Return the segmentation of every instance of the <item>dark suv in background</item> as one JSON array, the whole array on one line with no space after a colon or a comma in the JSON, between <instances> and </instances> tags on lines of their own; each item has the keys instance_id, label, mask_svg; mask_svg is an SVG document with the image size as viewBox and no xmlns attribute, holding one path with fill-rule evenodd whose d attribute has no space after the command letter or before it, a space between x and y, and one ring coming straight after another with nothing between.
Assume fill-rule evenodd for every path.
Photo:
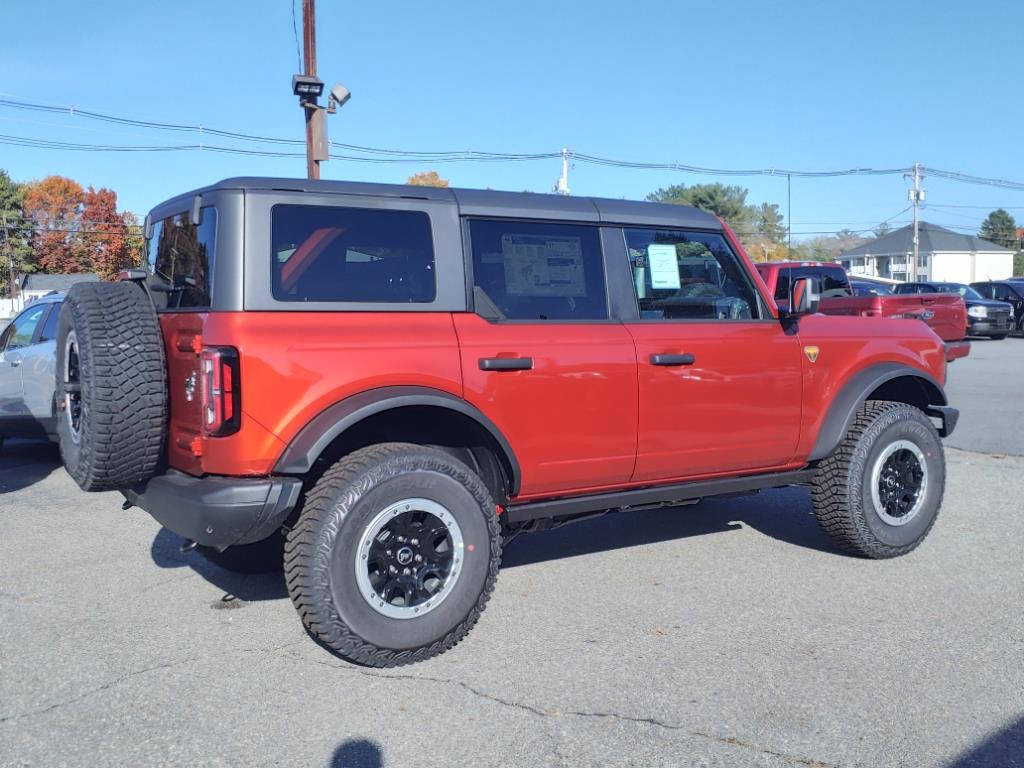
<instances>
[{"instance_id":1,"label":"dark suv in background","mask_svg":"<svg viewBox=\"0 0 1024 768\"><path fill-rule=\"evenodd\" d=\"M948 282L915 282L900 284L895 287L895 294L927 294L931 293L944 294L954 293L962 297L967 307L968 323L967 332L969 336L986 336L996 339L1004 339L1015 329L1014 310L1012 305L1002 301L996 301L986 298L971 286L962 283Z\"/></svg>"},{"instance_id":2,"label":"dark suv in background","mask_svg":"<svg viewBox=\"0 0 1024 768\"><path fill-rule=\"evenodd\" d=\"M1014 326L1017 333L1024 333L1024 281L1016 280L1007 280L1005 281L993 281L972 283L971 287L986 299L991 299L1010 304L1013 308Z\"/></svg>"}]
</instances>

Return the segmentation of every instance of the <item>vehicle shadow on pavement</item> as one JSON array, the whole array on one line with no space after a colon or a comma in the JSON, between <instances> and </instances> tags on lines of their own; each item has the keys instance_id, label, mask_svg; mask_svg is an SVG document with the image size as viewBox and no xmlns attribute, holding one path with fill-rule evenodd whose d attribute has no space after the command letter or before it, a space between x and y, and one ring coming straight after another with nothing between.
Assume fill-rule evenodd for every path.
<instances>
[{"instance_id":1,"label":"vehicle shadow on pavement","mask_svg":"<svg viewBox=\"0 0 1024 768\"><path fill-rule=\"evenodd\" d=\"M968 752L964 753L948 764L947 768L990 768L994 766L1012 766L1024 764L1024 714L994 733Z\"/></svg>"},{"instance_id":2,"label":"vehicle shadow on pavement","mask_svg":"<svg viewBox=\"0 0 1024 768\"><path fill-rule=\"evenodd\" d=\"M10 439L4 441L0 454L0 494L9 493L21 490L41 481L62 467L58 445L44 441L18 440Z\"/></svg>"},{"instance_id":3,"label":"vehicle shadow on pavement","mask_svg":"<svg viewBox=\"0 0 1024 768\"><path fill-rule=\"evenodd\" d=\"M382 750L377 743L367 739L350 739L339 745L334 752L327 768L382 768L383 764Z\"/></svg>"},{"instance_id":4,"label":"vehicle shadow on pavement","mask_svg":"<svg viewBox=\"0 0 1024 768\"><path fill-rule=\"evenodd\" d=\"M213 564L197 551L182 552L181 547L186 539L162 527L151 544L151 558L159 568L189 568L225 594L223 600L228 603L233 599L250 602L282 599L288 597L283 571L254 575L231 572Z\"/></svg>"},{"instance_id":5,"label":"vehicle shadow on pavement","mask_svg":"<svg viewBox=\"0 0 1024 768\"><path fill-rule=\"evenodd\" d=\"M614 513L538 534L524 534L509 543L503 554L502 567L506 568L696 536L738 531L747 526L769 537L794 545L845 557L830 543L811 513L808 490L794 487L766 491L759 494L741 497L709 499L696 505Z\"/></svg>"}]
</instances>

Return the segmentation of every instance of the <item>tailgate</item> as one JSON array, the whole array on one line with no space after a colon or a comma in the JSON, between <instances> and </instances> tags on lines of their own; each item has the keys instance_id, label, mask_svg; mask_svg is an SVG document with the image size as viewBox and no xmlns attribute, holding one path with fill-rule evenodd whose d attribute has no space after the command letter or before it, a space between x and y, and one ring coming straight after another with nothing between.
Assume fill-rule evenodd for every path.
<instances>
[{"instance_id":1,"label":"tailgate","mask_svg":"<svg viewBox=\"0 0 1024 768\"><path fill-rule=\"evenodd\" d=\"M959 341L966 337L967 317L965 304L961 296L949 294L911 294L911 295L880 296L882 313L886 317L904 317L917 318L927 323L943 341Z\"/></svg>"},{"instance_id":2,"label":"tailgate","mask_svg":"<svg viewBox=\"0 0 1024 768\"><path fill-rule=\"evenodd\" d=\"M171 467L195 475L202 474L201 459L192 443L200 437L202 422L200 383L200 356L193 345L200 343L207 313L163 313L159 315L164 338L167 359L169 403L168 460Z\"/></svg>"}]
</instances>

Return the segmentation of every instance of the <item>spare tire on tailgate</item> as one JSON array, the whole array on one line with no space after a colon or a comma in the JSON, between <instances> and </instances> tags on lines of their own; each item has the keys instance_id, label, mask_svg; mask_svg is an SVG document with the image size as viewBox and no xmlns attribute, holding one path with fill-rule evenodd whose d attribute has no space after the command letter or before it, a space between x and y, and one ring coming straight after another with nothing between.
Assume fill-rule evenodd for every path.
<instances>
[{"instance_id":1,"label":"spare tire on tailgate","mask_svg":"<svg viewBox=\"0 0 1024 768\"><path fill-rule=\"evenodd\" d=\"M144 289L131 282L76 283L68 292L59 315L56 350L57 429L64 467L80 487L87 491L119 490L147 481L155 472L161 458L166 432L168 404L164 345L156 312Z\"/></svg>"}]
</instances>

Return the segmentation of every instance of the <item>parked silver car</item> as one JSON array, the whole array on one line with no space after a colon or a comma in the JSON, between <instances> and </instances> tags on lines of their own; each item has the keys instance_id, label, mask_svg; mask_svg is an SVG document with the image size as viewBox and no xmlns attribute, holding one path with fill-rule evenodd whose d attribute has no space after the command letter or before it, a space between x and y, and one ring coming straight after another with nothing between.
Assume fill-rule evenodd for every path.
<instances>
[{"instance_id":1,"label":"parked silver car","mask_svg":"<svg viewBox=\"0 0 1024 768\"><path fill-rule=\"evenodd\" d=\"M64 293L52 293L33 302L14 318L0 336L0 446L5 437L18 436L56 440L55 411L55 343L58 317L64 297Z\"/></svg>"}]
</instances>

